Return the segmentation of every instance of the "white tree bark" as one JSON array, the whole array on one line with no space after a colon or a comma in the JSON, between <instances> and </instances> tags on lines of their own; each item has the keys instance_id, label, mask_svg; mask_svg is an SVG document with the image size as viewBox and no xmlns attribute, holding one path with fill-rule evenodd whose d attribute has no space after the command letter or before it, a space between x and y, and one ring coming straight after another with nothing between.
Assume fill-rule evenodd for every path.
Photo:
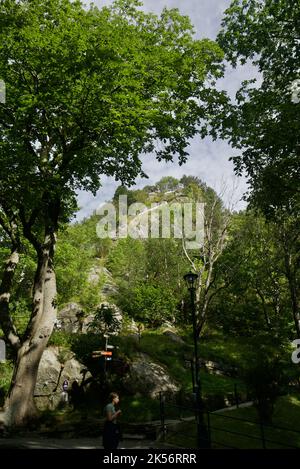
<instances>
[{"instance_id":1,"label":"white tree bark","mask_svg":"<svg viewBox=\"0 0 300 469\"><path fill-rule=\"evenodd\" d=\"M41 358L53 329L54 324L56 317L56 308L55 304L56 290L56 280L52 262L55 243L55 237L47 235L43 249L40 254L35 279L33 293L33 311L25 335L25 339L18 351L17 358L15 365L9 394L5 404L6 416L6 425L11 427L18 426L24 426L29 422L35 419L38 414L34 399L34 393L37 377L38 369Z\"/></svg>"}]
</instances>

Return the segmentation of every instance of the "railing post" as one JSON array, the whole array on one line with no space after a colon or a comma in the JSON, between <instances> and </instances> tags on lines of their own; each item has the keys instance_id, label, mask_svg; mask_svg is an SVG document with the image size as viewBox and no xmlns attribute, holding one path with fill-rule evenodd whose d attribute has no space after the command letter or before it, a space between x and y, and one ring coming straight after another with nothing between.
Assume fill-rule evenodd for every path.
<instances>
[{"instance_id":1,"label":"railing post","mask_svg":"<svg viewBox=\"0 0 300 469\"><path fill-rule=\"evenodd\" d=\"M164 436L165 434L165 408L164 397L162 391L159 392L160 400L160 412L161 428Z\"/></svg>"},{"instance_id":2,"label":"railing post","mask_svg":"<svg viewBox=\"0 0 300 469\"><path fill-rule=\"evenodd\" d=\"M236 407L239 408L239 401L237 389L237 385L235 382L234 387L234 393L235 397Z\"/></svg>"},{"instance_id":3,"label":"railing post","mask_svg":"<svg viewBox=\"0 0 300 469\"><path fill-rule=\"evenodd\" d=\"M266 449L266 446L265 435L263 422L260 419L261 438L262 436L262 445L263 449Z\"/></svg>"},{"instance_id":4,"label":"railing post","mask_svg":"<svg viewBox=\"0 0 300 469\"><path fill-rule=\"evenodd\" d=\"M209 448L211 448L211 434L210 417L210 413L209 411L205 412L207 413L207 426L208 434Z\"/></svg>"}]
</instances>

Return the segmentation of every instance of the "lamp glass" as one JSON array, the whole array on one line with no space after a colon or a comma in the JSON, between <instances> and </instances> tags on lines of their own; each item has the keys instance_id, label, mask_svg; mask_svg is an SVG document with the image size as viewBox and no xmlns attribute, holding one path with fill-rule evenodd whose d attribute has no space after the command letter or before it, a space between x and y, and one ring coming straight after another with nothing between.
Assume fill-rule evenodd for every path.
<instances>
[{"instance_id":1,"label":"lamp glass","mask_svg":"<svg viewBox=\"0 0 300 469\"><path fill-rule=\"evenodd\" d=\"M192 272L190 272L185 275L184 274L184 279L186 283L188 288L195 288L197 279L198 279L198 275Z\"/></svg>"}]
</instances>

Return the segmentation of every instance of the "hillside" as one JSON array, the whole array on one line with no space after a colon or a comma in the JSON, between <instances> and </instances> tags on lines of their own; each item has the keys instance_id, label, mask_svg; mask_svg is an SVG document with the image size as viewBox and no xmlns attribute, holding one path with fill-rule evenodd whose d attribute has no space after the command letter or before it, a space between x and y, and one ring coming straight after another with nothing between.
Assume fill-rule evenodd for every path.
<instances>
[{"instance_id":1,"label":"hillside","mask_svg":"<svg viewBox=\"0 0 300 469\"><path fill-rule=\"evenodd\" d=\"M79 223L69 224L61 233L58 241L55 261L58 291L57 300L58 314L54 330L40 365L35 394L38 407L45 412L55 413L60 407L62 382L67 378L72 399L73 383L79 383L81 390L80 407L74 410L101 418L99 411L105 403L109 392L116 388L121 395L124 414L124 423L160 420L160 392L181 408L181 415L193 416L193 364L194 348L190 295L182 278L191 268L198 273L197 298L197 323L200 338L198 342L201 390L205 408L211 411L255 398L267 408L280 395L294 390L298 382L298 370L290 364L289 338L293 335L288 306L288 287L283 275L274 269L269 277L264 275L273 265L266 256L266 238L270 246L275 243L270 226L249 212L234 213L228 210L215 192L195 177L185 176L179 181L173 178L164 178L154 186L146 186L140 190L131 190L120 185L112 201L117 217L116 227L120 227L119 196L127 196L128 206L138 207L138 211L129 213L128 223L141 223L140 213L148 216L153 208L188 202L205 204L205 243L197 249L185 249L181 238L174 238L175 214L170 212L170 237L150 237L151 230L136 237L100 238L98 229L101 216L97 213ZM22 257L19 270L18 299L12 306L13 317L20 329L24 328L30 311L30 279L32 274L33 254L29 249ZM8 350L8 359L5 364L0 364L2 403L8 388L12 371L12 359ZM106 362L103 357L93 358L93 352L107 349L108 344L112 346L112 359ZM281 292L277 304L273 303L272 290L275 278L281 283ZM170 418L178 417L178 412L169 408ZM257 379L264 383L263 391L257 385ZM196 212L192 212L192 223L196 224ZM261 279L260 290L257 283L258 275Z\"/></svg>"}]
</instances>

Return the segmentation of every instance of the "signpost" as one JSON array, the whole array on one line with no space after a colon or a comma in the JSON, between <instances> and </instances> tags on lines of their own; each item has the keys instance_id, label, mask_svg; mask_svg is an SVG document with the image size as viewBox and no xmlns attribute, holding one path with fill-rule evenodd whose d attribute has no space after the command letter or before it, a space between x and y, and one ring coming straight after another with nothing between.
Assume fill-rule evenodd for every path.
<instances>
[{"instance_id":1,"label":"signpost","mask_svg":"<svg viewBox=\"0 0 300 469\"><path fill-rule=\"evenodd\" d=\"M106 362L108 361L112 361L112 357L114 346L107 343L109 335L104 335L105 339L105 350L97 350L92 352L92 358L104 357L104 373L106 377Z\"/></svg>"},{"instance_id":2,"label":"signpost","mask_svg":"<svg viewBox=\"0 0 300 469\"><path fill-rule=\"evenodd\" d=\"M101 356L112 356L112 351L94 351L93 350L92 355L93 358L97 358Z\"/></svg>"}]
</instances>

